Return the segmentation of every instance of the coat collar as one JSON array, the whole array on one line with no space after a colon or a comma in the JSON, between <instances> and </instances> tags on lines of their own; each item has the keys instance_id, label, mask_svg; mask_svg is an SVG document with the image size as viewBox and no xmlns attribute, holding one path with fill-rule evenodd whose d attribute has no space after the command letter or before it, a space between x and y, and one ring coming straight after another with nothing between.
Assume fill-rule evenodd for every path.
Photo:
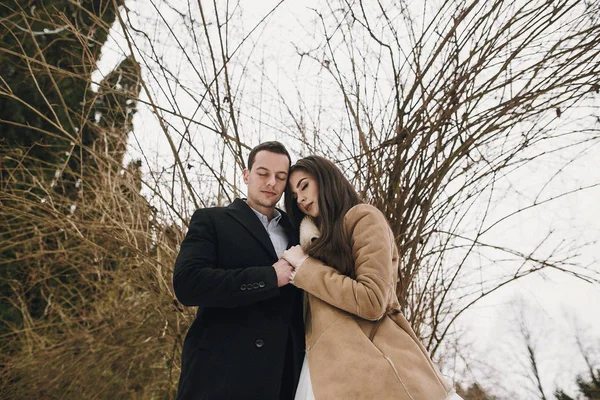
<instances>
[{"instance_id":1,"label":"coat collar","mask_svg":"<svg viewBox=\"0 0 600 400\"><path fill-rule=\"evenodd\" d=\"M278 259L270 238L267 232L261 222L252 209L248 206L244 200L238 198L227 207L227 212L245 228L251 235L255 237L258 241L273 258L274 260ZM278 209L282 216L279 223L285 230L288 237L288 247L296 243L297 239L295 239L294 230L288 216L283 211Z\"/></svg>"}]
</instances>

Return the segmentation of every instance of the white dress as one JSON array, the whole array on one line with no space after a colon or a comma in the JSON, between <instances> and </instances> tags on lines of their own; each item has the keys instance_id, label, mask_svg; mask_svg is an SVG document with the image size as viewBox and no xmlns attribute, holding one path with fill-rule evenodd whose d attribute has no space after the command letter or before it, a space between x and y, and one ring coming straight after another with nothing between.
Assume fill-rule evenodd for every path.
<instances>
[{"instance_id":1,"label":"white dress","mask_svg":"<svg viewBox=\"0 0 600 400\"><path fill-rule=\"evenodd\" d=\"M296 391L295 400L315 400L314 393L313 393L309 370L308 365L307 355L305 354L300 376L298 386Z\"/></svg>"}]
</instances>

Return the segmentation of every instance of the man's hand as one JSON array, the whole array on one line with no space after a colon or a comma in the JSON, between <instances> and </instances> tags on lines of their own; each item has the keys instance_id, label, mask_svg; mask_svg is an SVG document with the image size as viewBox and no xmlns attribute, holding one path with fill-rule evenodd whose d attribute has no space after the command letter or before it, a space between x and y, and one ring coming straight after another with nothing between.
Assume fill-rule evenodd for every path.
<instances>
[{"instance_id":1,"label":"man's hand","mask_svg":"<svg viewBox=\"0 0 600 400\"><path fill-rule=\"evenodd\" d=\"M284 259L279 259L273 266L277 275L278 287L282 287L290 282L291 275L294 269L292 265Z\"/></svg>"}]
</instances>

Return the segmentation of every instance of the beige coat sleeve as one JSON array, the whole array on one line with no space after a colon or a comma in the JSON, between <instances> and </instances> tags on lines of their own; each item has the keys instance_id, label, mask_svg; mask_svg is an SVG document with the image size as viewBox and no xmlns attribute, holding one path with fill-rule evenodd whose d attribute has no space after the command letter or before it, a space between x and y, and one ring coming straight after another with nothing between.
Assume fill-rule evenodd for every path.
<instances>
[{"instance_id":1,"label":"beige coat sleeve","mask_svg":"<svg viewBox=\"0 0 600 400\"><path fill-rule=\"evenodd\" d=\"M397 261L393 259L395 245L392 233L383 214L373 206L362 204L350 209L345 217L345 225L352 242L352 251L355 264L356 278L347 277L335 269L314 258L309 257L298 270L293 279L294 284L311 294L333 306L368 320L378 320L385 314L391 296L395 290L394 278Z\"/></svg>"}]
</instances>

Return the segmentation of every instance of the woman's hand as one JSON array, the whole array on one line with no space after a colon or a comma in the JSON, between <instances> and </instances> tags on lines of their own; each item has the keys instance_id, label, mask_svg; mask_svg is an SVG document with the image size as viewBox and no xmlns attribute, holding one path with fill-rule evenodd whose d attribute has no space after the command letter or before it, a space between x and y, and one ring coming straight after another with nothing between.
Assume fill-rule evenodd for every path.
<instances>
[{"instance_id":1,"label":"woman's hand","mask_svg":"<svg viewBox=\"0 0 600 400\"><path fill-rule=\"evenodd\" d=\"M282 254L282 258L289 262L295 269L299 268L302 263L309 257L304 251L300 245L297 245L292 247L287 250Z\"/></svg>"}]
</instances>

